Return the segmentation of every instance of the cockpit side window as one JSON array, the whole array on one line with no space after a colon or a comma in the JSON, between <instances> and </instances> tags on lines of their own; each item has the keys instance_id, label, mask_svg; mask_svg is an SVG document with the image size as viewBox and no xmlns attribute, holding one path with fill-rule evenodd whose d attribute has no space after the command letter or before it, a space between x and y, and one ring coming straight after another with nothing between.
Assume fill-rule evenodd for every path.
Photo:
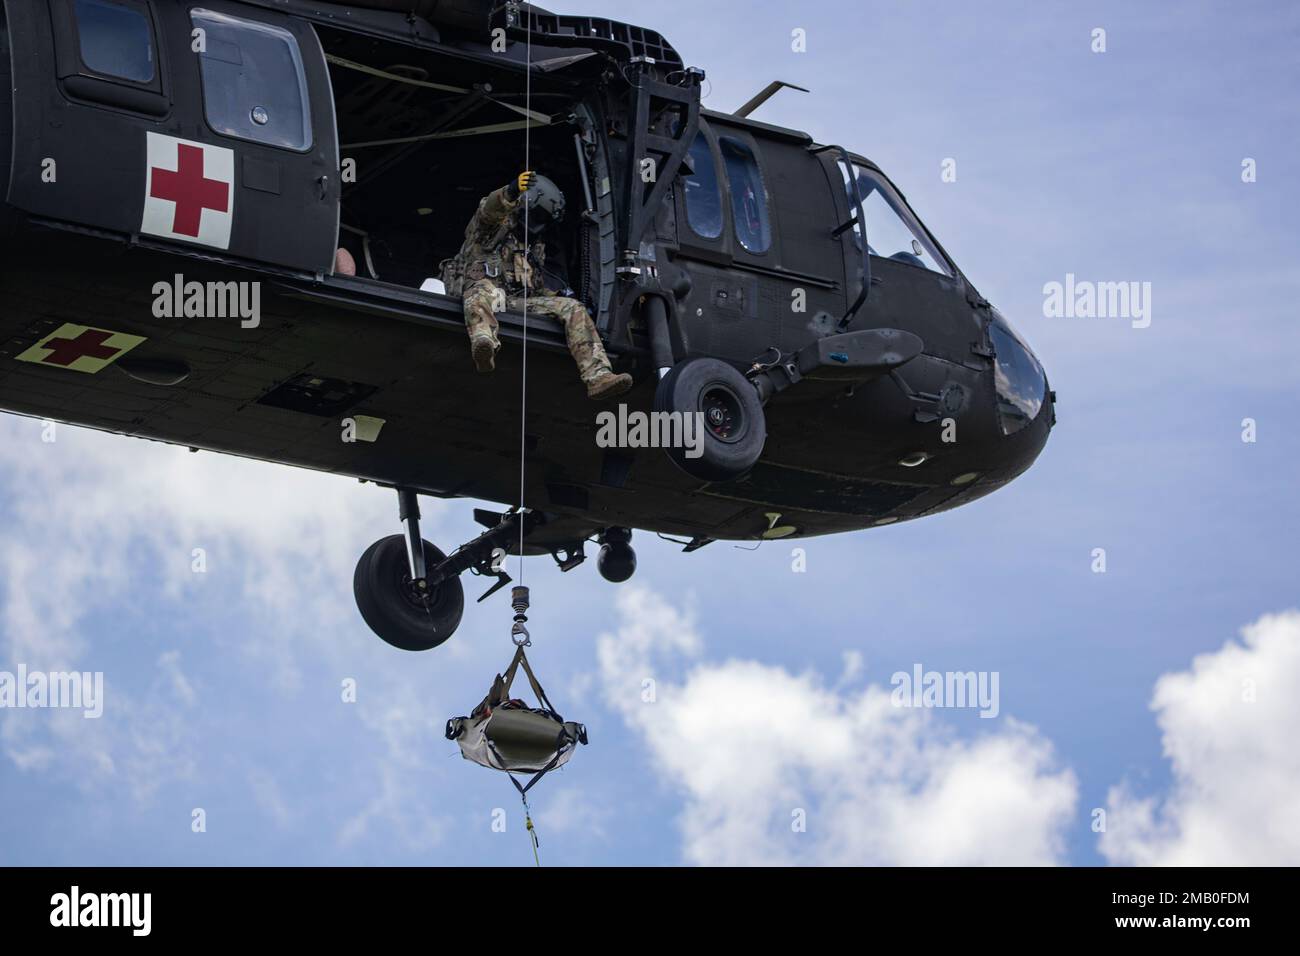
<instances>
[{"instance_id":1,"label":"cockpit side window","mask_svg":"<svg viewBox=\"0 0 1300 956\"><path fill-rule=\"evenodd\" d=\"M893 260L948 276L953 275L946 261L897 193L881 175L862 166L854 166L865 217L868 246L871 255ZM848 168L842 161L840 165L850 208L854 217L858 215ZM861 249L862 238L861 227L855 223L853 232L856 245Z\"/></svg>"},{"instance_id":2,"label":"cockpit side window","mask_svg":"<svg viewBox=\"0 0 1300 956\"><path fill-rule=\"evenodd\" d=\"M307 85L301 54L295 36L283 28L195 8L190 12L194 27L203 31L203 50L200 55L206 118L214 131L225 135L301 152L311 147L312 137Z\"/></svg>"},{"instance_id":3,"label":"cockpit side window","mask_svg":"<svg viewBox=\"0 0 1300 956\"><path fill-rule=\"evenodd\" d=\"M716 239L721 236L723 225L722 197L714 158L705 135L702 131L697 134L689 152L694 171L685 180L685 202L688 222L692 230L701 238Z\"/></svg>"},{"instance_id":4,"label":"cockpit side window","mask_svg":"<svg viewBox=\"0 0 1300 956\"><path fill-rule=\"evenodd\" d=\"M108 0L75 0L74 7L80 57L87 68L95 73L136 83L149 83L154 80L156 69L150 20L144 8Z\"/></svg>"},{"instance_id":5,"label":"cockpit side window","mask_svg":"<svg viewBox=\"0 0 1300 956\"><path fill-rule=\"evenodd\" d=\"M1046 398L1047 383L1042 367L1029 349L997 310L993 310L989 328L989 337L995 353L994 379L998 401L997 405L1000 424L1004 435L1010 435L1030 424L1038 415Z\"/></svg>"},{"instance_id":6,"label":"cockpit side window","mask_svg":"<svg viewBox=\"0 0 1300 956\"><path fill-rule=\"evenodd\" d=\"M765 253L771 246L771 232L768 208L768 198L754 154L746 144L735 138L724 136L719 138L719 146L729 182L734 226L737 239L747 251L757 254Z\"/></svg>"}]
</instances>

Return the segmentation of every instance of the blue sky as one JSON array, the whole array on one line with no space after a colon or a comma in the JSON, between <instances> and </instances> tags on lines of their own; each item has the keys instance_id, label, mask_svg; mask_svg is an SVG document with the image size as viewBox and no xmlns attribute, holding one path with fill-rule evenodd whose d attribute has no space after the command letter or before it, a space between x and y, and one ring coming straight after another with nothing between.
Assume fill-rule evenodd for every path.
<instances>
[{"instance_id":1,"label":"blue sky","mask_svg":"<svg viewBox=\"0 0 1300 956\"><path fill-rule=\"evenodd\" d=\"M535 792L544 863L1300 863L1300 768L1290 743L1300 725L1300 620L1295 557L1298 375L1296 183L1286 169L1300 151L1300 11L1289 4L809 3L785 11L721 2L576 3L562 7L655 27L709 74L706 106L732 110L773 78L812 89L782 92L755 115L861 151L883 167L968 276L1033 345L1058 393L1058 425L1037 465L1010 486L971 506L910 524L806 542L807 572L793 573L789 541L745 551L720 542L692 555L638 533L638 575L622 588L604 583L590 565L561 576L545 558L529 562L535 661L553 701L590 727L592 743ZM396 531L392 494L356 482L63 428L43 443L40 422L0 417L0 669L77 667L106 673L105 716L92 722L70 712L0 710L0 863L532 863L513 788L498 775L464 762L441 735L443 721L474 706L511 653L505 599L474 607L447 646L414 657L381 645L360 620L349 593L352 562L373 538ZM917 663L928 669L1000 672L1000 717L888 707L889 675ZM1043 317L1043 285L1066 277L1152 283L1152 323ZM425 536L448 545L473 535L470 502L428 503ZM192 548L207 549L208 572L191 572ZM1093 808L1107 809L1107 833L1092 832ZM807 53L791 52L792 29L806 30ZM1093 548L1106 549L1107 573L1092 573ZM660 687L655 704L639 698L647 676ZM1257 442L1242 442L1242 419L1256 419ZM207 832L191 832L192 809L206 811ZM1095 27L1106 29L1106 53L1090 51ZM346 678L358 683L356 704L339 699ZM1257 161L1257 182L1241 182L1245 157ZM507 832L491 831L495 807L506 809ZM791 832L793 809L806 811L807 832ZM957 182L939 177L946 158L956 159Z\"/></svg>"}]
</instances>

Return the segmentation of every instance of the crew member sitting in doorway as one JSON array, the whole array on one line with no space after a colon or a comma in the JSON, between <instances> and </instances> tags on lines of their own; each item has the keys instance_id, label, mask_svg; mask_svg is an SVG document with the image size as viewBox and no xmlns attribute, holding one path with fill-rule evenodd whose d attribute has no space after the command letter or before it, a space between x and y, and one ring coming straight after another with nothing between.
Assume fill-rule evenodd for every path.
<instances>
[{"instance_id":1,"label":"crew member sitting in doorway","mask_svg":"<svg viewBox=\"0 0 1300 956\"><path fill-rule=\"evenodd\" d=\"M464 315L476 369L484 373L493 371L495 353L499 348L497 310L524 311L526 288L528 313L556 317L565 327L567 343L590 399L603 400L625 393L633 385L630 374L614 374L591 315L579 300L548 291L543 274L546 235L563 217L565 205L564 194L551 180L532 171L524 171L517 179L483 198L465 231L465 240L457 256L443 263L443 277L448 293L463 295ZM525 206L528 236L523 235Z\"/></svg>"}]
</instances>

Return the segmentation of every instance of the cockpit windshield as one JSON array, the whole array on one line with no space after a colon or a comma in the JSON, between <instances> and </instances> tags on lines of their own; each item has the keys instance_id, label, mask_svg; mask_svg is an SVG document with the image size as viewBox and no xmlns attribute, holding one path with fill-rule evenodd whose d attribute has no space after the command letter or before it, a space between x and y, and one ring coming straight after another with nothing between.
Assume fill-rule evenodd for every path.
<instances>
[{"instance_id":1,"label":"cockpit windshield","mask_svg":"<svg viewBox=\"0 0 1300 956\"><path fill-rule=\"evenodd\" d=\"M868 248L871 255L893 260L948 276L952 275L950 267L893 187L878 172L856 164L853 167L861 197L866 224ZM844 185L855 221L857 212L849 168L842 160L840 166ZM855 222L853 231L856 244L861 249L862 237L860 224Z\"/></svg>"},{"instance_id":2,"label":"cockpit windshield","mask_svg":"<svg viewBox=\"0 0 1300 956\"><path fill-rule=\"evenodd\" d=\"M993 309L988 333L995 353L994 379L998 401L998 415L1004 435L1010 435L1031 423L1037 416L1046 398L1046 379L1041 365L1030 350L998 311Z\"/></svg>"}]
</instances>

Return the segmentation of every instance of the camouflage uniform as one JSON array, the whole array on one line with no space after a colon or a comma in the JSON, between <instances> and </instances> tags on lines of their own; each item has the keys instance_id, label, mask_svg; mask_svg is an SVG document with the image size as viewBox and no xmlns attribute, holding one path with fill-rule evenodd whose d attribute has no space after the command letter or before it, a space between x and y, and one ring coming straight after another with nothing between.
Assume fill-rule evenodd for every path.
<instances>
[{"instance_id":1,"label":"camouflage uniform","mask_svg":"<svg viewBox=\"0 0 1300 956\"><path fill-rule=\"evenodd\" d=\"M546 315L559 320L565 328L567 345L577 364L584 384L589 384L612 369L591 316L581 302L572 298L548 294L540 271L545 259L544 242L535 242L528 250L515 229L524 199L510 200L505 186L484 197L466 230L464 242L457 256L443 263L443 276L448 294L463 294L465 320L471 341L486 331L494 349L499 348L497 311L524 312L523 293L526 287L528 313Z\"/></svg>"}]
</instances>

